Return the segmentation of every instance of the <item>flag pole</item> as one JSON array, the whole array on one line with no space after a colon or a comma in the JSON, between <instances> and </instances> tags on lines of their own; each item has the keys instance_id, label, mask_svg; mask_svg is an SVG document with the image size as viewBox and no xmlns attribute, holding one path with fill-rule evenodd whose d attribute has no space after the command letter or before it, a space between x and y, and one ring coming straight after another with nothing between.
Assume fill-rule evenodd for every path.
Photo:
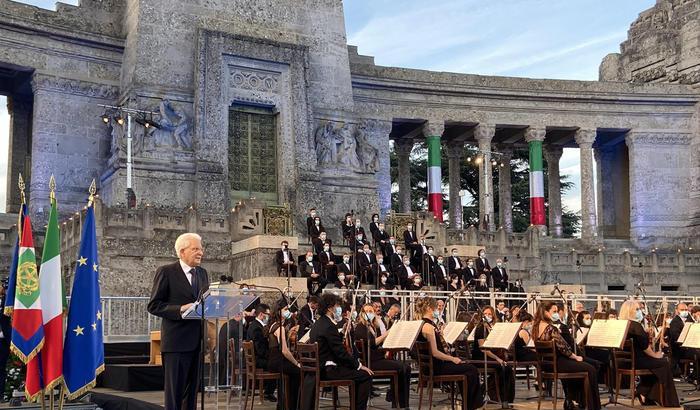
<instances>
[{"instance_id":1,"label":"flag pole","mask_svg":"<svg viewBox=\"0 0 700 410\"><path fill-rule=\"evenodd\" d=\"M62 382L60 389L59 397L58 410L63 410L63 407L65 399L65 386Z\"/></svg>"},{"instance_id":2,"label":"flag pole","mask_svg":"<svg viewBox=\"0 0 700 410\"><path fill-rule=\"evenodd\" d=\"M45 393L44 389L42 389L40 395L41 399L40 404L41 402L41 409L44 410L46 409L45 397Z\"/></svg>"},{"instance_id":3,"label":"flag pole","mask_svg":"<svg viewBox=\"0 0 700 410\"><path fill-rule=\"evenodd\" d=\"M53 388L51 388L49 392L49 406L51 410L53 410L55 401L54 392Z\"/></svg>"}]
</instances>

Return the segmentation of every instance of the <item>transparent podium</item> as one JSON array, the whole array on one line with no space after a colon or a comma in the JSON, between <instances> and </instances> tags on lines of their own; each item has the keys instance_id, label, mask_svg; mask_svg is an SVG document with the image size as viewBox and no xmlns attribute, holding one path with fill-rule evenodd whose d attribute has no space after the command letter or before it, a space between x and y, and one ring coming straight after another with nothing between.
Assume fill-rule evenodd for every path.
<instances>
[{"instance_id":1,"label":"transparent podium","mask_svg":"<svg viewBox=\"0 0 700 410\"><path fill-rule=\"evenodd\" d=\"M244 372L244 365L241 347L241 342L244 338L243 331L243 312L259 297L246 290L223 288L214 288L209 290L202 295L201 300L183 315L184 319L202 321L202 355L200 359L200 390L199 405L202 410L206 402L207 408L243 408L243 403L241 395ZM238 397L237 402L231 398L234 394Z\"/></svg>"}]
</instances>

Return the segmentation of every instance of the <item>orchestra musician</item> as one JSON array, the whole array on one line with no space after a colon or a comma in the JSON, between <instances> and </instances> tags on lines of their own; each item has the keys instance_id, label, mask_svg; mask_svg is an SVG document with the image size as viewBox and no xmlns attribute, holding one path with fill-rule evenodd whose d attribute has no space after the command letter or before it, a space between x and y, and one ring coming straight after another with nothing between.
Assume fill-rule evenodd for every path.
<instances>
[{"instance_id":1,"label":"orchestra musician","mask_svg":"<svg viewBox=\"0 0 700 410\"><path fill-rule=\"evenodd\" d=\"M650 404L654 403L666 407L679 407L679 402L673 378L671 366L662 351L654 351L650 342L649 336L644 330L641 323L645 318L637 301L629 300L623 303L619 312L619 318L623 320L631 320L627 336L633 343L637 369L647 369L652 371L653 375L647 376L639 376L639 383L636 389L636 394L642 404ZM660 397L659 393L660 389L655 388L656 384L662 384L664 397Z\"/></svg>"},{"instance_id":2,"label":"orchestra musician","mask_svg":"<svg viewBox=\"0 0 700 410\"><path fill-rule=\"evenodd\" d=\"M338 331L337 323L342 319L343 311L340 298L332 293L324 293L320 299L319 309L322 315L312 326L310 334L310 343L318 343L318 357L320 369L320 379L325 380L353 380L355 384L355 396L356 410L366 410L372 383L373 372L350 354L344 345L343 335ZM315 389L315 376L307 375L303 381L303 394L301 400L301 408L305 410L311 410L315 408L315 401L318 395Z\"/></svg>"},{"instance_id":3,"label":"orchestra musician","mask_svg":"<svg viewBox=\"0 0 700 410\"><path fill-rule=\"evenodd\" d=\"M505 352L501 350L494 351L481 348L492 329L494 324L500 321L496 315L494 308L490 306L485 306L482 310L483 315L482 320L477 326L474 335L475 342L472 346L472 360L478 360L483 361L486 355L487 365L491 368L495 368L496 372L496 378L495 382L499 383L501 397L499 398L501 403L512 403L515 395L515 387L514 372L512 367L505 359ZM495 384L489 383L489 387L494 389L494 391L489 391L489 397L496 397Z\"/></svg>"},{"instance_id":4,"label":"orchestra musician","mask_svg":"<svg viewBox=\"0 0 700 410\"><path fill-rule=\"evenodd\" d=\"M684 323L692 323L693 319L690 317L689 310L686 303L678 303L675 310L675 316L670 322L668 330L668 334L671 350L671 354L670 361L672 369L675 375L680 373L678 366L680 359L693 358L692 352L686 349L682 349L678 340L684 327Z\"/></svg>"},{"instance_id":5,"label":"orchestra musician","mask_svg":"<svg viewBox=\"0 0 700 410\"><path fill-rule=\"evenodd\" d=\"M434 373L437 375L465 375L467 378L467 392L462 391L462 383L457 383L462 394L463 402L466 402L466 408L470 410L481 408L483 405L483 397L477 368L473 365L465 363L461 358L453 356L448 353L448 347L440 331L434 322L438 316L436 300L431 297L418 298L415 302L415 315L420 318L424 322L418 337L418 341L427 342L433 359Z\"/></svg>"},{"instance_id":6,"label":"orchestra musician","mask_svg":"<svg viewBox=\"0 0 700 410\"><path fill-rule=\"evenodd\" d=\"M515 360L519 362L533 362L537 360L537 354L532 348L528 347L532 336L533 323L534 319L532 315L525 311L520 311L518 315L514 318L522 324L514 343L514 348Z\"/></svg>"},{"instance_id":7,"label":"orchestra musician","mask_svg":"<svg viewBox=\"0 0 700 410\"><path fill-rule=\"evenodd\" d=\"M278 393L277 410L289 409L293 410L297 408L300 386L300 364L291 352L287 335L287 326L292 322L292 314L285 300L280 300L276 306L270 317L270 321L267 332L269 351L269 357L267 365L267 370L271 372L277 372L282 373L288 378L288 384L284 387L285 391L289 398L289 403L285 405L283 396Z\"/></svg>"},{"instance_id":8,"label":"orchestra musician","mask_svg":"<svg viewBox=\"0 0 700 410\"><path fill-rule=\"evenodd\" d=\"M569 345L562 337L554 323L559 321L559 308L553 301L542 301L539 306L533 327L533 337L535 341L554 341L555 348L557 353L557 371L562 372L587 372L590 387L588 398L584 397L583 379L572 379L562 380L569 404L565 404L565 408L571 407L571 401L576 401L580 408L584 402L587 410L599 410L601 405L598 388L597 372L594 366L583 361L583 357L573 353Z\"/></svg>"},{"instance_id":9,"label":"orchestra musician","mask_svg":"<svg viewBox=\"0 0 700 410\"><path fill-rule=\"evenodd\" d=\"M307 332L313 323L315 323L319 305L320 299L316 296L313 295L308 297L306 305L302 307L298 313L297 319L299 326L298 334L302 336Z\"/></svg>"},{"instance_id":10,"label":"orchestra musician","mask_svg":"<svg viewBox=\"0 0 700 410\"><path fill-rule=\"evenodd\" d=\"M387 352L381 349L381 344L389 333L380 333L380 328L384 326L380 318L376 313L376 309L371 304L365 304L362 308L356 325L354 330L355 336L355 340L359 340L363 341L367 354L368 358L363 358L373 371L380 370L390 370L398 372L398 386L399 408L407 408L409 405L409 401L411 370L410 364L405 361L392 360L386 358ZM393 397L392 389L388 389L386 397L387 401L391 401Z\"/></svg>"}]
</instances>

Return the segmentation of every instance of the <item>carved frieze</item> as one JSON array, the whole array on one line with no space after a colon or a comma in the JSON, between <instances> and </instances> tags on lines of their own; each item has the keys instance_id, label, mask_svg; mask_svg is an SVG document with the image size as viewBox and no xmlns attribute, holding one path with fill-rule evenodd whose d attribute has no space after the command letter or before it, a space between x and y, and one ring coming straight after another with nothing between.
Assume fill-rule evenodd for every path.
<instances>
[{"instance_id":1,"label":"carved frieze","mask_svg":"<svg viewBox=\"0 0 700 410\"><path fill-rule=\"evenodd\" d=\"M318 164L322 167L335 167L344 168L361 173L376 173L379 167L379 151L370 141L370 137L376 130L372 122L363 122L359 124L343 123L337 123L330 120L318 125L315 134L314 141Z\"/></svg>"},{"instance_id":2,"label":"carved frieze","mask_svg":"<svg viewBox=\"0 0 700 410\"><path fill-rule=\"evenodd\" d=\"M692 139L692 135L680 133L669 133L647 132L631 132L625 138L627 145L634 144L666 145L689 145Z\"/></svg>"},{"instance_id":3,"label":"carved frieze","mask_svg":"<svg viewBox=\"0 0 700 410\"><path fill-rule=\"evenodd\" d=\"M35 73L32 78L32 89L35 93L42 90L54 91L69 94L111 100L115 100L119 94L119 86L82 80L64 78L56 76L39 73Z\"/></svg>"}]
</instances>

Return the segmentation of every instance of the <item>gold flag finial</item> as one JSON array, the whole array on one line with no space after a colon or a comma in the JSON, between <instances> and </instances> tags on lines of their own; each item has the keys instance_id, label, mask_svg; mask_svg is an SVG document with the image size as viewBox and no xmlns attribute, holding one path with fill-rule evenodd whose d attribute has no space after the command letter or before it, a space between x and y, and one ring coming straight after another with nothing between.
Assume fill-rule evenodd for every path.
<instances>
[{"instance_id":1,"label":"gold flag finial","mask_svg":"<svg viewBox=\"0 0 700 410\"><path fill-rule=\"evenodd\" d=\"M94 196L96 192L96 183L94 177L89 187L89 194L90 192L88 203L88 207L92 206L94 200Z\"/></svg>"},{"instance_id":2,"label":"gold flag finial","mask_svg":"<svg viewBox=\"0 0 700 410\"><path fill-rule=\"evenodd\" d=\"M21 203L22 205L26 203L25 196L25 189L26 187L22 176L20 172L18 180L18 187L20 191L20 197Z\"/></svg>"},{"instance_id":3,"label":"gold flag finial","mask_svg":"<svg viewBox=\"0 0 700 410\"><path fill-rule=\"evenodd\" d=\"M55 200L55 191L56 185L55 178L53 174L51 174L49 184L50 194L50 198L52 201Z\"/></svg>"}]
</instances>

